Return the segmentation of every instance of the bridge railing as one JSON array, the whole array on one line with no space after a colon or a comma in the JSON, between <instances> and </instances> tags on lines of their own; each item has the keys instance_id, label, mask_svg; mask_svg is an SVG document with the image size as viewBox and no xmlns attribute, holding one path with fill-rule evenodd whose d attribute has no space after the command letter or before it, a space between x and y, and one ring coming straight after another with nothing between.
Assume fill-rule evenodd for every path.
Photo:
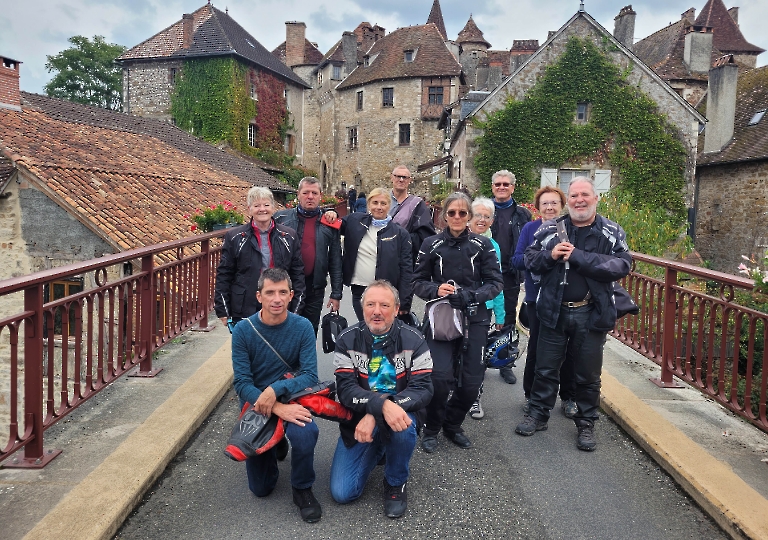
<instances>
[{"instance_id":1,"label":"bridge railing","mask_svg":"<svg viewBox=\"0 0 768 540\"><path fill-rule=\"evenodd\" d=\"M53 425L122 375L138 367L131 375L152 377L159 371L152 366L153 352L195 325L202 330L208 329L208 314L213 306L215 272L220 256L220 247L211 247L224 230L128 251L0 282L0 461L7 467L42 467L61 451L43 449L44 432ZM23 448L23 454L6 460ZM85 288L85 276L92 287Z\"/></svg>"},{"instance_id":2,"label":"bridge railing","mask_svg":"<svg viewBox=\"0 0 768 540\"><path fill-rule=\"evenodd\" d=\"M768 432L766 416L766 390L768 378L768 349L768 314L740 305L737 300L736 290L753 290L754 282L750 279L633 252L633 270L622 283L640 306L640 314L619 319L612 335L661 366L661 377L653 381L664 387L677 387L673 376L681 379L764 431ZM636 269L641 266L645 269L645 275Z\"/></svg>"}]
</instances>

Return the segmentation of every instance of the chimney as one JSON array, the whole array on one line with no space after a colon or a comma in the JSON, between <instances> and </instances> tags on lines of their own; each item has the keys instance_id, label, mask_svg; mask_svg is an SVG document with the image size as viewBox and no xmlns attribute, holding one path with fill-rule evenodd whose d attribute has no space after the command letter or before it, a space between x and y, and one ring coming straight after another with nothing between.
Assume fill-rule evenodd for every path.
<instances>
[{"instance_id":1,"label":"chimney","mask_svg":"<svg viewBox=\"0 0 768 540\"><path fill-rule=\"evenodd\" d=\"M705 131L704 152L719 152L731 141L734 131L734 122L736 103L736 96L738 73L738 67L734 60L732 55L726 55L717 60L714 66L709 72L707 100L707 107L706 111L708 120Z\"/></svg>"},{"instance_id":2,"label":"chimney","mask_svg":"<svg viewBox=\"0 0 768 540\"><path fill-rule=\"evenodd\" d=\"M192 14L183 14L182 21L182 49L189 49L193 43L194 25L194 20Z\"/></svg>"},{"instance_id":3,"label":"chimney","mask_svg":"<svg viewBox=\"0 0 768 540\"><path fill-rule=\"evenodd\" d=\"M691 26L685 29L683 61L686 67L693 73L707 73L711 66L711 60L713 36L713 28L705 26Z\"/></svg>"},{"instance_id":4,"label":"chimney","mask_svg":"<svg viewBox=\"0 0 768 540\"><path fill-rule=\"evenodd\" d=\"M630 4L621 9L619 13L615 18L614 37L626 47L631 50L633 45L636 13Z\"/></svg>"},{"instance_id":5,"label":"chimney","mask_svg":"<svg viewBox=\"0 0 768 540\"><path fill-rule=\"evenodd\" d=\"M0 56L0 108L11 109L21 111L20 89L19 84L20 78L19 71L21 62Z\"/></svg>"},{"instance_id":6,"label":"chimney","mask_svg":"<svg viewBox=\"0 0 768 540\"><path fill-rule=\"evenodd\" d=\"M692 22L695 21L695 8L691 7L693 8L690 8L686 11L681 14L681 19L687 19Z\"/></svg>"},{"instance_id":7,"label":"chimney","mask_svg":"<svg viewBox=\"0 0 768 540\"><path fill-rule=\"evenodd\" d=\"M736 24L738 25L738 17L739 7L733 7L728 9L728 12L731 17Z\"/></svg>"},{"instance_id":8,"label":"chimney","mask_svg":"<svg viewBox=\"0 0 768 540\"><path fill-rule=\"evenodd\" d=\"M285 22L286 28L286 66L291 67L305 64L305 39L306 26L304 22L291 21Z\"/></svg>"},{"instance_id":9,"label":"chimney","mask_svg":"<svg viewBox=\"0 0 768 540\"><path fill-rule=\"evenodd\" d=\"M357 66L357 37L353 32L345 31L342 36L342 47L345 64L344 63L346 75L349 75Z\"/></svg>"}]
</instances>

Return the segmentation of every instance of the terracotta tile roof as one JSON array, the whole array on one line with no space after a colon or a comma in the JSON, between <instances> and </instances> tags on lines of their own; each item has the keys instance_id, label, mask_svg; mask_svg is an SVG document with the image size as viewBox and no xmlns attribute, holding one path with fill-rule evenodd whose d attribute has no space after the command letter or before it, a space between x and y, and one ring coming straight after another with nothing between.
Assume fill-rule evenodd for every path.
<instances>
[{"instance_id":1,"label":"terracotta tile roof","mask_svg":"<svg viewBox=\"0 0 768 540\"><path fill-rule=\"evenodd\" d=\"M117 58L118 62L167 58L196 58L221 55L232 55L271 72L280 78L309 89L308 84L281 62L227 14L208 4L193 12L193 37L191 46L187 49L182 48L183 30L183 19L165 29L127 51Z\"/></svg>"},{"instance_id":2,"label":"terracotta tile roof","mask_svg":"<svg viewBox=\"0 0 768 540\"><path fill-rule=\"evenodd\" d=\"M460 44L465 43L477 43L484 44L488 49L492 46L484 39L483 32L479 29L471 16L470 17L464 28L459 33L456 42Z\"/></svg>"},{"instance_id":3,"label":"terracotta tile roof","mask_svg":"<svg viewBox=\"0 0 768 540\"><path fill-rule=\"evenodd\" d=\"M445 26L444 21L439 2L439 0L434 0L430 13L426 22L435 24L443 38L445 41L447 38L447 32Z\"/></svg>"},{"instance_id":4,"label":"terracotta tile roof","mask_svg":"<svg viewBox=\"0 0 768 540\"><path fill-rule=\"evenodd\" d=\"M446 46L436 26L431 24L404 27L394 31L375 42L368 52L369 57L374 57L368 66L360 65L342 82L336 87L340 90L369 83L377 80L398 79L416 77L458 76L461 74L461 66ZM405 62L404 54L405 50L414 50L415 54L413 62Z\"/></svg>"},{"instance_id":5,"label":"terracotta tile roof","mask_svg":"<svg viewBox=\"0 0 768 540\"><path fill-rule=\"evenodd\" d=\"M167 122L160 121L121 113L116 113L102 108L82 106L68 101L25 92L21 92L23 104L26 108L35 108L56 119L119 131L124 131L151 136L183 152L189 153L212 166L236 175L257 185L263 185L275 191L293 191L293 189L280 182L265 172L264 169L275 171L279 169L255 159L249 159L250 163L216 148Z\"/></svg>"},{"instance_id":6,"label":"terracotta tile roof","mask_svg":"<svg viewBox=\"0 0 768 540\"><path fill-rule=\"evenodd\" d=\"M685 29L693 24L689 19L683 18L660 30L644 39L639 41L632 46L632 50L644 63L650 67L663 79L667 81L683 79L707 81L708 73L691 73L684 64ZM711 63L724 54L713 45L711 56Z\"/></svg>"},{"instance_id":7,"label":"terracotta tile roof","mask_svg":"<svg viewBox=\"0 0 768 540\"><path fill-rule=\"evenodd\" d=\"M305 38L304 65L317 65L323 60L323 53L312 43ZM281 62L285 64L286 58L286 42L284 41L276 48L271 53L278 58Z\"/></svg>"},{"instance_id":8,"label":"terracotta tile roof","mask_svg":"<svg viewBox=\"0 0 768 540\"><path fill-rule=\"evenodd\" d=\"M768 160L768 113L755 125L747 125L757 112L768 109L768 65L740 74L737 86L737 97L733 139L722 151L715 153L700 153L697 162L697 166L715 165L732 162L759 160ZM699 142L699 148L703 148L703 137Z\"/></svg>"},{"instance_id":9,"label":"terracotta tile roof","mask_svg":"<svg viewBox=\"0 0 768 540\"><path fill-rule=\"evenodd\" d=\"M198 158L195 153L201 144L224 156L221 161L241 161L167 124L169 128L178 132L178 140L169 142L151 134L153 128L149 125L165 123L144 118L136 119L141 126L124 130L124 114L103 110L107 117L113 117L112 125L95 108L22 92L22 112L0 109L0 154L12 160L17 168L30 171L36 186L119 251L189 236L190 221L181 216L203 206L229 200L238 204L253 184L252 180ZM242 161L240 171L257 169L253 164ZM259 177L266 176L287 191L291 189L262 172ZM181 139L187 139L185 151L179 148ZM79 114L85 121L76 121L70 118Z\"/></svg>"},{"instance_id":10,"label":"terracotta tile roof","mask_svg":"<svg viewBox=\"0 0 768 540\"><path fill-rule=\"evenodd\" d=\"M713 46L727 54L750 53L761 53L765 50L746 41L738 26L729 13L722 0L708 0L701 12L694 22L695 25L714 27Z\"/></svg>"}]
</instances>

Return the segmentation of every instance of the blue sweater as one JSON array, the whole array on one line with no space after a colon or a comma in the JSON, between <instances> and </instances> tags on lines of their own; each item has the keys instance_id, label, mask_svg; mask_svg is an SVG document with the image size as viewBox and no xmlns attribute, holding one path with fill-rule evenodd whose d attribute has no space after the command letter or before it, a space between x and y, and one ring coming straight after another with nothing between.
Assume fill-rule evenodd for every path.
<instances>
[{"instance_id":1,"label":"blue sweater","mask_svg":"<svg viewBox=\"0 0 768 540\"><path fill-rule=\"evenodd\" d=\"M533 244L534 240L534 235L542 223L542 218L526 223L522 229L520 235L512 261L514 268L525 271L525 302L535 302L538 294L539 288L538 283L534 283L531 273L526 269L524 261L524 253L526 248Z\"/></svg>"},{"instance_id":2,"label":"blue sweater","mask_svg":"<svg viewBox=\"0 0 768 540\"><path fill-rule=\"evenodd\" d=\"M248 318L258 330L292 367L297 377L290 379L282 379L282 375L289 371L288 367L284 364L256 333L247 320L242 320L235 326L232 337L232 357L234 376L234 387L241 401L241 406L244 402L255 403L264 389L271 385L278 398L317 384L318 380L317 365L316 340L312 326L308 319L289 312L286 321L274 326L264 325L258 312Z\"/></svg>"}]
</instances>

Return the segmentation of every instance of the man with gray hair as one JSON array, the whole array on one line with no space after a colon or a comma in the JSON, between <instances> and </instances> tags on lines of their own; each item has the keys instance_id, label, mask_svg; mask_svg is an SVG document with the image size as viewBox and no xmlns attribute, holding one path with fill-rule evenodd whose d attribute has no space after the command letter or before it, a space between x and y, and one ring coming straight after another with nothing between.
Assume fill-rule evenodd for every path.
<instances>
[{"instance_id":1,"label":"man with gray hair","mask_svg":"<svg viewBox=\"0 0 768 540\"><path fill-rule=\"evenodd\" d=\"M328 279L330 275L331 291L327 306L338 312L343 286L341 244L339 229L322 222L322 211L320 205L322 195L318 178L306 177L299 182L296 208L288 209L275 213L275 223L294 229L299 239L301 256L304 267L304 287L306 294L302 315L310 321L316 334L317 334Z\"/></svg>"},{"instance_id":2,"label":"man with gray hair","mask_svg":"<svg viewBox=\"0 0 768 540\"><path fill-rule=\"evenodd\" d=\"M530 395L529 412L515 430L519 435L530 436L537 431L546 430L550 412L556 401L561 366L567 355L574 361L575 401L579 411L573 416L578 431L577 446L582 451L593 451L596 446L594 423L598 418L603 350L607 332L613 329L617 318L613 283L629 273L632 259L626 241L625 232L619 225L596 213L598 199L592 179L577 176L570 185L567 200L569 214L543 223L534 236L534 243L525 250L525 265L534 276L540 276L540 291L535 305L540 325L534 383Z\"/></svg>"},{"instance_id":3,"label":"man with gray hair","mask_svg":"<svg viewBox=\"0 0 768 540\"><path fill-rule=\"evenodd\" d=\"M411 236L414 266L423 241L436 233L431 213L426 203L419 197L409 193L409 187L412 180L412 176L408 168L404 165L397 165L391 173L392 189L391 193L392 201L389 214L394 222L404 228Z\"/></svg>"},{"instance_id":4,"label":"man with gray hair","mask_svg":"<svg viewBox=\"0 0 768 540\"><path fill-rule=\"evenodd\" d=\"M507 170L500 170L493 174L491 184L496 214L491 230L492 236L499 246L504 287L504 302L505 318L504 325L510 327L511 332L515 333L516 311L523 274L512 266L511 260L516 248L523 226L531 220L531 213L512 198L515 188L516 178L514 174ZM510 384L515 384L517 380L511 365L500 369L500 374L504 381Z\"/></svg>"}]
</instances>

